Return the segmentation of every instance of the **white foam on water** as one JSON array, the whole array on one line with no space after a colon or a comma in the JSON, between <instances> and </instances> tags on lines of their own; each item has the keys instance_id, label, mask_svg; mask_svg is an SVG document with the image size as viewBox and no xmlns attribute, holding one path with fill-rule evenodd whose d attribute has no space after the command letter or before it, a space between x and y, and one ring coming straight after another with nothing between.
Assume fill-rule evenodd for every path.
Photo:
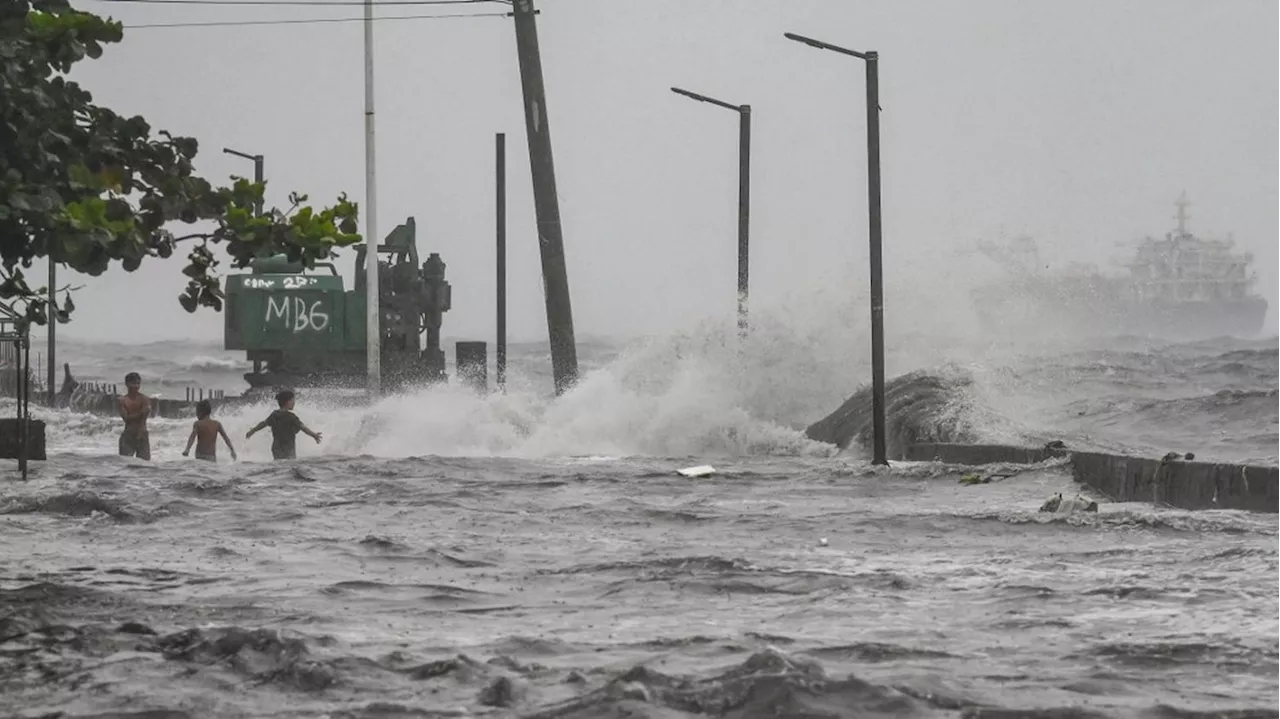
<instances>
[{"instance_id":1,"label":"white foam on water","mask_svg":"<svg viewBox=\"0 0 1280 719\"><path fill-rule=\"evenodd\" d=\"M506 392L481 396L456 383L386 397L372 406L357 406L339 399L331 402L314 392L300 390L296 412L326 439L319 447L303 435L298 438L299 456L368 454L387 457L438 455L537 457L566 456L691 456L757 454L830 454L831 447L804 439L803 428L832 410L869 377L868 339L855 293L808 290L771 306L753 307L751 334L740 342L732 317L696 320L669 335L634 341L603 366L585 371L576 386L560 398L552 397L544 372L522 372L517 361L509 368ZM114 452L119 420L36 409L36 415L50 420L50 448L77 452ZM243 433L273 408L266 402L252 407L221 411L215 416L225 424L244 459L269 460L267 432L245 443ZM154 419L150 423L154 459L178 459L191 421ZM222 364L204 352L184 360L186 366Z\"/></svg>"},{"instance_id":2,"label":"white foam on water","mask_svg":"<svg viewBox=\"0 0 1280 719\"><path fill-rule=\"evenodd\" d=\"M561 397L553 397L545 345L511 357L506 391L479 395L456 382L386 397L371 406L300 389L296 413L326 438L320 446L299 435L298 456L338 455L411 456L604 457L647 456L703 458L762 454L828 456L834 448L804 438L803 429L836 409L851 393L870 382L870 352L864 272L836 272L776 302L752 304L750 334L740 339L732 316L696 319L666 334L630 342L602 364L583 352L581 381ZM1060 370L1045 371L1064 351L1050 346L973 340L958 296L966 291L955 284L922 282L890 286L886 312L887 375L890 379L920 368L945 379L973 378L946 406L925 407L917 421L957 424L984 441L1011 442L1047 435L1060 438L1061 407L1087 392L1120 391L1114 386L1081 385L1088 368L1075 368L1069 356ZM55 451L115 453L119 420L35 409L36 416L51 420L48 445ZM275 408L267 398L261 404L218 412L245 460L269 461L269 431L245 442L243 433ZM178 459L190 428L190 420L151 420L153 456L158 461ZM180 366L225 366L204 346L189 356L162 359ZM1089 438L1088 423L1077 426L1074 438ZM0 404L0 412L11 413L12 401Z\"/></svg>"}]
</instances>

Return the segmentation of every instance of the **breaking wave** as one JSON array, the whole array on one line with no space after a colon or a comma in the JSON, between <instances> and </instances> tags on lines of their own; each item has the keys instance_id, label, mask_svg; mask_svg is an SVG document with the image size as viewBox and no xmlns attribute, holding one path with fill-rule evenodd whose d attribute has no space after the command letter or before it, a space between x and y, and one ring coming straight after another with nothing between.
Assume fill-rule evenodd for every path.
<instances>
[{"instance_id":1,"label":"breaking wave","mask_svg":"<svg viewBox=\"0 0 1280 719\"><path fill-rule=\"evenodd\" d=\"M870 439L869 341L858 297L812 288L774 305L753 307L750 335L740 339L733 324L709 320L691 322L686 329L625 344L580 343L582 378L564 397L552 398L546 345L512 346L506 391L479 396L455 384L388 397L371 407L353 407L346 401L303 390L299 397L298 413L326 436L321 448L301 442L301 456L326 452L397 457L432 455L709 457L754 455L827 456L837 450L808 428L836 412L857 440L846 450L863 455ZM995 344L946 333L948 321L935 319L939 303L907 295L894 310L900 324L913 329L895 334L887 347L887 412L891 447L921 441L1035 443L1062 439L1074 447L1161 454L1174 450L1226 461L1277 462L1277 340L1230 340L1181 344L1119 339L1104 347ZM78 378L121 376L134 368L171 395L182 393L169 381L195 375L207 385L242 388L243 358L212 346L174 341L143 346L91 345L67 350ZM50 446L109 452L114 445L114 420L60 412ZM152 431L155 457L175 458L185 440L186 422L158 421ZM271 409L264 404L220 413L236 437ZM241 455L251 459L267 459L265 443L253 443Z\"/></svg>"}]
</instances>

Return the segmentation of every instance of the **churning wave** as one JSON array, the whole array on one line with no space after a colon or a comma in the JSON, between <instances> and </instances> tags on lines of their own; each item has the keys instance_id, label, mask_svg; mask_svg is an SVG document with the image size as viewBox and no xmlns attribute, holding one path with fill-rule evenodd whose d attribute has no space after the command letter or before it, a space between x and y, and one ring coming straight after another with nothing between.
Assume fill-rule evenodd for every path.
<instances>
[{"instance_id":1,"label":"churning wave","mask_svg":"<svg viewBox=\"0 0 1280 719\"><path fill-rule=\"evenodd\" d=\"M302 390L298 411L327 437L323 447L302 446L303 456L327 452L395 457L431 455L526 456L829 456L833 446L807 438L804 431L856 395L847 419L857 425L851 453L862 454L870 440L870 369L867 333L860 308L845 294L812 288L780 305L754 307L750 335L740 340L734 325L706 319L665 335L622 343L580 342L581 381L561 398L552 397L547 345L512 345L506 391L480 396L454 384L385 398L370 408ZM994 343L952 332L937 317L938 303L919 298L896 310L899 326L915 329L894 334L887 347L887 406L891 445L922 441L1033 443L1062 440L1071 446L1142 453L1191 452L1207 460L1277 462L1277 338L1169 344L1124 337L1096 347L1064 337L1055 345ZM218 351L218 344L174 340L134 347L116 343L69 343L63 353L79 378L119 382L126 371L141 371L149 390L180 397L182 384L242 390L243 355ZM50 432L62 439L50 446L109 452L115 442L102 421L60 412ZM174 457L188 424L160 421L152 432L157 458ZM271 409L266 404L227 412L222 419L240 433ZM265 448L249 449L248 458L266 458Z\"/></svg>"},{"instance_id":2,"label":"churning wave","mask_svg":"<svg viewBox=\"0 0 1280 719\"><path fill-rule=\"evenodd\" d=\"M0 571L0 709L21 716L107 717L297 716L394 717L492 715L532 717L916 717L1204 716L1274 716L1274 521L1244 512L1189 512L1136 505L1104 505L1096 514L1060 515L1037 512L1043 497L1072 488L1071 476L1054 466L1018 467L988 485L961 485L952 469L926 462L878 469L850 457L740 456L719 463L719 475L694 481L673 475L671 458L329 456L289 463L145 462L74 454L55 457L0 496L0 540L10 551ZM976 390L972 376L956 371L946 383L927 373L893 385L900 413L919 407L924 417ZM399 401L450 398L445 388Z\"/></svg>"}]
</instances>

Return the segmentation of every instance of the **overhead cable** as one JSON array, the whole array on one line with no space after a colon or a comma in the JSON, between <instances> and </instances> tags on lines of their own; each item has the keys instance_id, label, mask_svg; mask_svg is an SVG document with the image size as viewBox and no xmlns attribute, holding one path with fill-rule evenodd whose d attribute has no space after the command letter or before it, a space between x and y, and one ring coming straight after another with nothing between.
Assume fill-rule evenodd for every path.
<instances>
[{"instance_id":1,"label":"overhead cable","mask_svg":"<svg viewBox=\"0 0 1280 719\"><path fill-rule=\"evenodd\" d=\"M249 6L272 7L292 6L305 7L339 7L364 6L363 0L96 0L107 4L163 4L177 6L183 5L192 6ZM372 4L376 6L431 6L472 5L486 3L510 4L501 0L375 0Z\"/></svg>"},{"instance_id":2,"label":"overhead cable","mask_svg":"<svg viewBox=\"0 0 1280 719\"><path fill-rule=\"evenodd\" d=\"M232 27L278 25L292 25L323 24L353 22L365 22L365 17L345 17L343 18L313 18L247 21L220 21L160 23L125 25L125 29L183 28L204 27ZM430 15L374 16L372 21L401 20L434 20L491 17L507 17L508 13L469 13L467 14Z\"/></svg>"}]
</instances>

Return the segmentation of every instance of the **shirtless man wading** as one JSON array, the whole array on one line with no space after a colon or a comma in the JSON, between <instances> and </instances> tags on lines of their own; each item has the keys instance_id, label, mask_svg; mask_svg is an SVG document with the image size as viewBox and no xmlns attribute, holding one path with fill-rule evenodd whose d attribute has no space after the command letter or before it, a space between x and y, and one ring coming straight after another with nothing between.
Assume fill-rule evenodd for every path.
<instances>
[{"instance_id":1,"label":"shirtless man wading","mask_svg":"<svg viewBox=\"0 0 1280 719\"><path fill-rule=\"evenodd\" d=\"M127 394L119 399L119 411L125 425L119 439L119 454L123 456L135 456L140 459L150 460L149 436L146 423L151 409L150 399L139 391L141 383L140 375L134 371L125 376Z\"/></svg>"}]
</instances>

